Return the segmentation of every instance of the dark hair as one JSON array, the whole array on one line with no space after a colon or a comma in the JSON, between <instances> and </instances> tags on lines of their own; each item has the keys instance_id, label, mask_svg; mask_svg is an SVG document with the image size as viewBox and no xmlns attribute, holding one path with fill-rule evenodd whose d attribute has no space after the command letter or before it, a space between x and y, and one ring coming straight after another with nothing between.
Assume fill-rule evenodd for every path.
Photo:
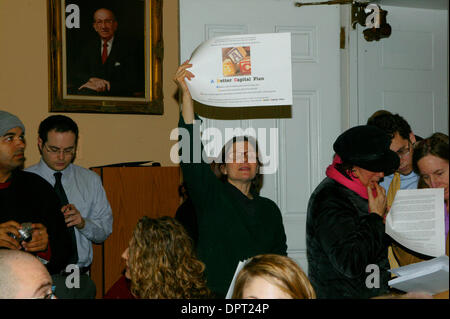
<instances>
[{"instance_id":1,"label":"dark hair","mask_svg":"<svg viewBox=\"0 0 450 319\"><path fill-rule=\"evenodd\" d=\"M116 20L117 22L117 18L114 11L113 11L111 7L105 6L101 6L103 7L100 7L94 10L92 15L93 19L93 22L95 22L95 18L94 20L95 14L96 12L103 9L103 10L107 10L107 11L111 12L111 13L115 22Z\"/></svg>"},{"instance_id":2,"label":"dark hair","mask_svg":"<svg viewBox=\"0 0 450 319\"><path fill-rule=\"evenodd\" d=\"M44 145L48 139L48 133L53 130L60 133L67 132L71 132L75 134L75 144L77 144L78 138L78 133L79 133L77 124L70 118L66 116L62 115L54 115L48 117L40 123L38 131L39 137L42 141Z\"/></svg>"},{"instance_id":3,"label":"dark hair","mask_svg":"<svg viewBox=\"0 0 450 319\"><path fill-rule=\"evenodd\" d=\"M253 137L249 136L235 136L227 142L223 147L218 157L214 162L212 169L218 178L223 182L227 182L227 175L223 174L221 170L222 166L226 165L226 157L229 150L232 149L233 145L238 142L249 142L253 147L257 153L257 157L256 161L258 169L254 178L251 183L251 191L259 194L260 189L262 188L262 184L263 176L259 173L259 169L262 165L259 158L260 154L257 140Z\"/></svg>"},{"instance_id":4,"label":"dark hair","mask_svg":"<svg viewBox=\"0 0 450 319\"><path fill-rule=\"evenodd\" d=\"M345 162L341 162L343 163L335 163L334 166L336 169L338 171L345 177L350 180L352 180L351 176L350 176L355 165Z\"/></svg>"},{"instance_id":5,"label":"dark hair","mask_svg":"<svg viewBox=\"0 0 450 319\"><path fill-rule=\"evenodd\" d=\"M420 171L417 164L419 160L428 155L432 155L440 158L444 160L449 161L449 140L448 135L438 132L425 139L416 143L414 147L413 158L413 168L416 173L420 175Z\"/></svg>"},{"instance_id":6,"label":"dark hair","mask_svg":"<svg viewBox=\"0 0 450 319\"><path fill-rule=\"evenodd\" d=\"M383 110L375 112L368 120L367 125L375 126L385 131L389 135L392 140L397 132L398 132L401 137L405 139L409 140L409 136L412 131L410 126L406 120L398 114L393 114L388 111Z\"/></svg>"}]
</instances>

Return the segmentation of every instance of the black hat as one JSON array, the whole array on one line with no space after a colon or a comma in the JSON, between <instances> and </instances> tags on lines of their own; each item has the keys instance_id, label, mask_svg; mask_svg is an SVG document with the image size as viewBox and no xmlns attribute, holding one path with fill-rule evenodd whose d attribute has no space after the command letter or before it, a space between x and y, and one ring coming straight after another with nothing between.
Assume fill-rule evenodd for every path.
<instances>
[{"instance_id":1,"label":"black hat","mask_svg":"<svg viewBox=\"0 0 450 319\"><path fill-rule=\"evenodd\" d=\"M344 163L352 164L373 172L384 172L386 176L394 173L398 168L400 164L399 156L389 148L391 143L391 139L384 131L377 127L369 125L361 125L349 129L342 133L336 140L333 146L334 151L339 155Z\"/></svg>"}]
</instances>

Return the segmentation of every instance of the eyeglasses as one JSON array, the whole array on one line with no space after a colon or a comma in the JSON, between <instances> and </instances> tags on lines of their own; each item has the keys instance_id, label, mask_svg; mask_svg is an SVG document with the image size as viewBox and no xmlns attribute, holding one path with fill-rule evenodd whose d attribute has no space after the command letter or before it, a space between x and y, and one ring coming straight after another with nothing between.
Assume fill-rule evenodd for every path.
<instances>
[{"instance_id":1,"label":"eyeglasses","mask_svg":"<svg viewBox=\"0 0 450 319\"><path fill-rule=\"evenodd\" d=\"M112 19L107 19L103 20L98 20L94 21L94 24L98 26L103 25L101 24L109 25L113 25L111 24L115 21Z\"/></svg>"},{"instance_id":2,"label":"eyeglasses","mask_svg":"<svg viewBox=\"0 0 450 319\"><path fill-rule=\"evenodd\" d=\"M247 161L250 163L256 163L257 161L257 153L255 152L231 152L227 154L226 158L227 162L231 162L234 160L236 160L236 162L244 162L245 160L245 156L247 156Z\"/></svg>"},{"instance_id":3,"label":"eyeglasses","mask_svg":"<svg viewBox=\"0 0 450 319\"><path fill-rule=\"evenodd\" d=\"M31 298L34 299L56 299L56 297L54 293L52 292L50 292L45 295L41 297L35 298Z\"/></svg>"},{"instance_id":4,"label":"eyeglasses","mask_svg":"<svg viewBox=\"0 0 450 319\"><path fill-rule=\"evenodd\" d=\"M411 146L413 145L408 139L408 147L406 148L404 147L397 151L396 154L401 158L403 158L410 154L411 150Z\"/></svg>"},{"instance_id":5,"label":"eyeglasses","mask_svg":"<svg viewBox=\"0 0 450 319\"><path fill-rule=\"evenodd\" d=\"M70 147L62 150L62 149L44 144L44 145L46 149L50 154L57 155L63 153L64 156L73 155L74 155L75 149L75 147Z\"/></svg>"},{"instance_id":6,"label":"eyeglasses","mask_svg":"<svg viewBox=\"0 0 450 319\"><path fill-rule=\"evenodd\" d=\"M56 299L55 293L54 295L55 289L57 287L53 286L51 287L51 291L48 291L45 295L41 297L33 298L31 299Z\"/></svg>"}]
</instances>

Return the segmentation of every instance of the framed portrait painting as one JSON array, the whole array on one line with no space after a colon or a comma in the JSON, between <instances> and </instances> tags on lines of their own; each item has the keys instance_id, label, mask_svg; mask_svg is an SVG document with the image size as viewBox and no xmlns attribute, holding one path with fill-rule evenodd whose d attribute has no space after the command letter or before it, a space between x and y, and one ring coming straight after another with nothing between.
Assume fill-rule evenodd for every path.
<instances>
[{"instance_id":1,"label":"framed portrait painting","mask_svg":"<svg viewBox=\"0 0 450 319\"><path fill-rule=\"evenodd\" d=\"M162 0L48 0L49 58L49 80L50 112L151 114L163 114L162 71L163 50L162 29Z\"/></svg>"}]
</instances>

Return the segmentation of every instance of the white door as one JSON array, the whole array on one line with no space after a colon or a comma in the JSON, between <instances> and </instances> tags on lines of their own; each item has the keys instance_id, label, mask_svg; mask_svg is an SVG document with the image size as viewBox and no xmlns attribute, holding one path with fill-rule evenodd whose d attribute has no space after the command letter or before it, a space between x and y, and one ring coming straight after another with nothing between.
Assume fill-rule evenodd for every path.
<instances>
[{"instance_id":1,"label":"white door","mask_svg":"<svg viewBox=\"0 0 450 319\"><path fill-rule=\"evenodd\" d=\"M230 128L266 128L268 141L271 127L278 132L278 138L269 142L279 153L278 168L276 173L264 176L264 184L261 195L274 200L281 209L288 239L288 253L307 271L305 227L307 204L311 193L325 175L325 169L330 163L332 156L332 143L341 131L340 122L339 11L339 6L317 6L297 8L294 5L295 1L272 0L180 0L180 58L182 62L189 58L194 49L202 42L212 37L226 35L283 32L291 32L292 37L293 105L287 108L279 107L260 109L219 110L218 108L202 107L205 127ZM274 151L270 149L267 154Z\"/></svg>"},{"instance_id":2,"label":"white door","mask_svg":"<svg viewBox=\"0 0 450 319\"><path fill-rule=\"evenodd\" d=\"M361 34L364 27L358 26L357 46L358 50L358 123L365 124L369 116L379 109L386 109L394 113L400 113L409 123L415 134L426 137L437 131L448 133L448 10L440 10L387 6L382 6L382 10L388 10L387 21L392 27L392 35L379 41L367 42Z\"/></svg>"}]
</instances>

